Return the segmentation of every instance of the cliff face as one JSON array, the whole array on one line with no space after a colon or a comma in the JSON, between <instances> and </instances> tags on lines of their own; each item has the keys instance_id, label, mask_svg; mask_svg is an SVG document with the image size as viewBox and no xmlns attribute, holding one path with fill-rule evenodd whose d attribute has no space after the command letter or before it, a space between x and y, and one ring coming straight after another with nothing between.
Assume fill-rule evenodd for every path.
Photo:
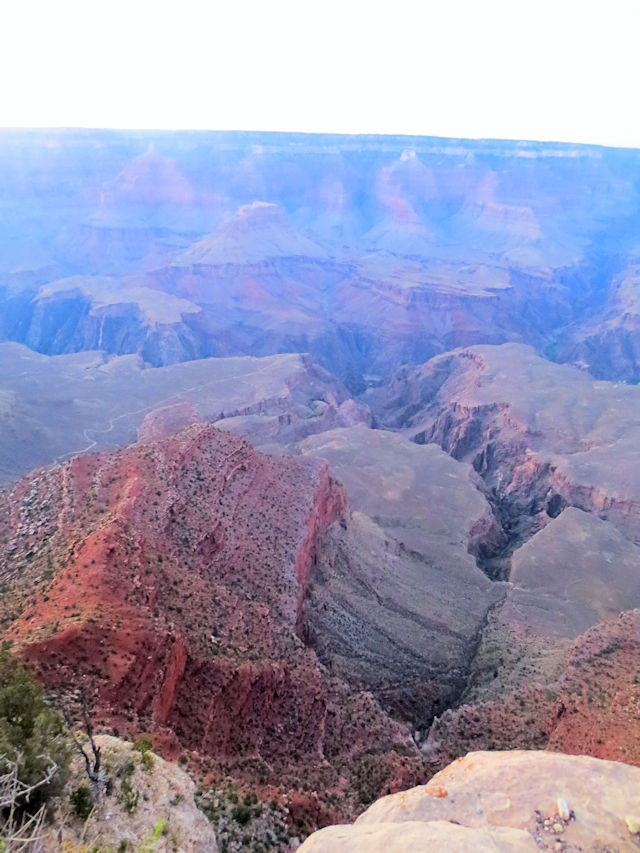
<instances>
[{"instance_id":1,"label":"cliff face","mask_svg":"<svg viewBox=\"0 0 640 853\"><path fill-rule=\"evenodd\" d=\"M391 721L370 696L353 690L325 670L299 637L302 608L327 527L345 517L345 495L320 462L262 456L241 438L198 424L175 436L110 454L87 455L19 482L11 492L2 493L1 525L6 544L1 573L7 590L2 603L4 636L52 688L72 697L81 686L90 696L98 723L126 732L149 730L169 757L186 748L199 755L204 767L231 772L251 782L299 787L302 781L321 783L326 796L339 787L356 798L367 750L375 748L382 769L380 785L396 784L418 770L417 751L403 728Z\"/></svg>"},{"instance_id":2,"label":"cliff face","mask_svg":"<svg viewBox=\"0 0 640 853\"><path fill-rule=\"evenodd\" d=\"M432 778L427 785L386 797L373 804L352 826L329 827L311 836L300 848L305 853L349 853L438 849L463 853L472 849L499 851L519 851L554 850L569 853L598 853L603 850L636 851L640 842L640 770L615 762L538 752L509 751L505 752L474 752L455 762Z\"/></svg>"},{"instance_id":3,"label":"cliff face","mask_svg":"<svg viewBox=\"0 0 640 853\"><path fill-rule=\"evenodd\" d=\"M0 149L0 360L0 482L14 484L0 494L0 631L51 687L74 701L79 686L89 695L98 724L130 735L147 729L166 756L186 753L207 784L223 786L225 773L291 805L289 821L301 830L355 813L356 804L415 780L471 747L545 746L637 761L637 610L640 605L640 395L625 382L638 380L640 159L638 152L540 143L231 133L4 131ZM546 361L536 353L581 363L579 368ZM15 482L34 466L56 465Z\"/></svg>"},{"instance_id":4,"label":"cliff face","mask_svg":"<svg viewBox=\"0 0 640 853\"><path fill-rule=\"evenodd\" d=\"M612 277L604 305L596 312L591 312L578 327L565 330L556 349L557 357L584 365L595 376L604 379L621 380L633 383L640 381L640 267L637 245L628 260L618 273Z\"/></svg>"},{"instance_id":5,"label":"cliff face","mask_svg":"<svg viewBox=\"0 0 640 853\"><path fill-rule=\"evenodd\" d=\"M498 614L486 633L476 664L485 668L459 707L446 712L433 722L423 750L436 765L443 766L457 756L475 749L540 748L580 755L585 754L640 766L639 729L636 710L639 697L640 669L638 665L638 610L621 613L618 618L597 624L571 642L564 642L520 629L504 615Z\"/></svg>"},{"instance_id":6,"label":"cliff face","mask_svg":"<svg viewBox=\"0 0 640 853\"><path fill-rule=\"evenodd\" d=\"M367 395L380 423L400 430L419 443L436 442L455 458L470 462L489 488L491 499L509 542L505 557L570 505L612 522L627 538L636 538L640 525L639 463L640 459L640 399L636 387L597 381L579 369L550 363L521 345L510 344L499 347L473 347L436 358L417 369L401 371L387 389ZM507 573L508 567L497 563L486 570Z\"/></svg>"}]
</instances>

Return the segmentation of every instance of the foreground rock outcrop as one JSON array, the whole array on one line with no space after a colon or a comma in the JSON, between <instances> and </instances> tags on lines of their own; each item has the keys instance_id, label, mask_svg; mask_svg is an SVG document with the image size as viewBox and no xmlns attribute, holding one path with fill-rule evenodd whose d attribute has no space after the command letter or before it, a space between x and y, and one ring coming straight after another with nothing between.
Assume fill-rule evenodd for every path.
<instances>
[{"instance_id":1,"label":"foreground rock outcrop","mask_svg":"<svg viewBox=\"0 0 640 853\"><path fill-rule=\"evenodd\" d=\"M543 850L571 853L633 852L640 849L640 770L615 762L543 752L508 751L470 753L433 777L427 785L386 797L376 802L350 826L328 827L311 836L300 849L302 853L404 853L408 851L445 850L449 853L466 853L470 850L521 852Z\"/></svg>"},{"instance_id":2,"label":"foreground rock outcrop","mask_svg":"<svg viewBox=\"0 0 640 853\"><path fill-rule=\"evenodd\" d=\"M70 770L70 776L56 809L56 818L53 828L48 829L44 844L47 853L63 850L110 849L128 851L147 851L155 853L217 853L218 847L212 826L194 802L195 783L181 768L150 752L144 754L134 749L131 743L106 735L97 735L95 741L101 751L103 772L109 782L108 789L87 818L74 810L71 798L75 792L88 784L83 758L76 754Z\"/></svg>"}]
</instances>

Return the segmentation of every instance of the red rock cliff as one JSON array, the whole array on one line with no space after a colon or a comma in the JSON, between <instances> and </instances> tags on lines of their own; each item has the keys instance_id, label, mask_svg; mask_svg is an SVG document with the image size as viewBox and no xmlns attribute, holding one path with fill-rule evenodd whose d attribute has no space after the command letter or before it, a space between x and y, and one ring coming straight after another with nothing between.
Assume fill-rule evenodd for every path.
<instances>
[{"instance_id":1,"label":"red rock cliff","mask_svg":"<svg viewBox=\"0 0 640 853\"><path fill-rule=\"evenodd\" d=\"M22 480L11 493L0 494L0 535L8 542L0 571L9 588L1 607L4 634L52 687L71 695L80 685L90 694L98 721L132 735L141 730L154 731L168 753L193 749L211 766L255 780L297 783L322 776L324 789L355 785L361 756L374 746L383 768L381 783L405 784L413 769L395 750L411 753L413 745L402 728L391 722L376 704L329 675L301 639L301 610L326 529L345 514L346 497L322 463L306 459L266 456L255 451L245 440L204 425L195 425L175 436L114 453L85 456Z\"/></svg>"}]
</instances>

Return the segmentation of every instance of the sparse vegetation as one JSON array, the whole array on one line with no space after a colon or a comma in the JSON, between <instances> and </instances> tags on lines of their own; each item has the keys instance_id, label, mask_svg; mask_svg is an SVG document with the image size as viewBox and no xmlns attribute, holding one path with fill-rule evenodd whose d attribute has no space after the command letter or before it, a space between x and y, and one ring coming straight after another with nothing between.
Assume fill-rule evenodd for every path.
<instances>
[{"instance_id":1,"label":"sparse vegetation","mask_svg":"<svg viewBox=\"0 0 640 853\"><path fill-rule=\"evenodd\" d=\"M195 797L196 804L204 813L215 828L221 853L274 853L288 849L291 836L296 834L291 825L289 810L286 804L273 799L269 808L261 801L252 789L241 796L233 783L226 787L205 792L197 791Z\"/></svg>"},{"instance_id":2,"label":"sparse vegetation","mask_svg":"<svg viewBox=\"0 0 640 853\"><path fill-rule=\"evenodd\" d=\"M152 747L152 741L148 736L144 735L138 738L133 745L133 749L141 755L141 764L146 771L151 771L155 765L154 757L151 751Z\"/></svg>"}]
</instances>

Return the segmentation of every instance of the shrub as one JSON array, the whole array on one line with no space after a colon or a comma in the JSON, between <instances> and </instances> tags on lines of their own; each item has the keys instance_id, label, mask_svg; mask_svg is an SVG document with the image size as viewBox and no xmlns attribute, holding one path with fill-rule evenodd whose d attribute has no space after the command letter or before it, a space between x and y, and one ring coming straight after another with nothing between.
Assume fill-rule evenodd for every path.
<instances>
[{"instance_id":1,"label":"shrub","mask_svg":"<svg viewBox=\"0 0 640 853\"><path fill-rule=\"evenodd\" d=\"M32 814L61 791L66 780L70 753L70 744L62 718L45 700L42 687L34 678L27 668L12 656L6 644L0 650L0 756L4 761L4 767L0 766L0 772L7 771L9 761L15 764L19 781L25 785L34 785L46 777L53 761L58 769L50 782L35 789L31 794L28 802L15 803L19 810Z\"/></svg>"},{"instance_id":2,"label":"shrub","mask_svg":"<svg viewBox=\"0 0 640 853\"><path fill-rule=\"evenodd\" d=\"M146 735L142 735L134 742L133 747L134 750L144 754L152 749L152 742L150 738Z\"/></svg>"},{"instance_id":3,"label":"shrub","mask_svg":"<svg viewBox=\"0 0 640 853\"><path fill-rule=\"evenodd\" d=\"M242 826L246 825L249 821L251 817L251 809L247 806L243 804L234 806L232 810L232 818L238 822Z\"/></svg>"},{"instance_id":4,"label":"shrub","mask_svg":"<svg viewBox=\"0 0 640 853\"><path fill-rule=\"evenodd\" d=\"M153 769L155 762L153 754L150 752L143 752L141 758L142 766L146 771L150 771Z\"/></svg>"},{"instance_id":5,"label":"shrub","mask_svg":"<svg viewBox=\"0 0 640 853\"><path fill-rule=\"evenodd\" d=\"M137 810L139 797L139 793L126 779L122 784L120 790L119 799L127 813L132 815Z\"/></svg>"},{"instance_id":6,"label":"shrub","mask_svg":"<svg viewBox=\"0 0 640 853\"><path fill-rule=\"evenodd\" d=\"M147 771L149 771L153 769L155 763L153 754L151 752L152 742L148 736L144 735L136 740L132 748L141 754L141 760L143 768Z\"/></svg>"},{"instance_id":7,"label":"shrub","mask_svg":"<svg viewBox=\"0 0 640 853\"><path fill-rule=\"evenodd\" d=\"M76 816L83 821L87 819L91 813L93 808L93 804L90 790L87 785L79 785L70 795L70 799L73 811Z\"/></svg>"}]
</instances>

